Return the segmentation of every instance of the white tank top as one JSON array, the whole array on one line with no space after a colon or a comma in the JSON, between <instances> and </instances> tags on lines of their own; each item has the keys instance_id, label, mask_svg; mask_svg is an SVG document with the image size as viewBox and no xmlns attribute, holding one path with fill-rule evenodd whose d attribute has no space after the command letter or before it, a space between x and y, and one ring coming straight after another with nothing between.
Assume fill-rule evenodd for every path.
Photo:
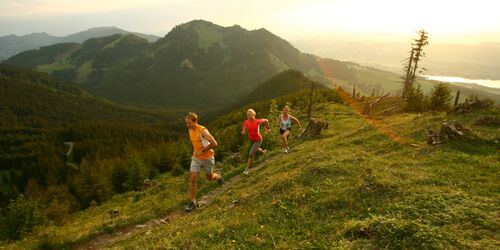
<instances>
[{"instance_id":1,"label":"white tank top","mask_svg":"<svg viewBox=\"0 0 500 250\"><path fill-rule=\"evenodd\" d=\"M287 120L284 120L283 118L283 114L281 114L280 117L280 129L282 130L286 130L290 128L291 128L291 118L289 114Z\"/></svg>"}]
</instances>

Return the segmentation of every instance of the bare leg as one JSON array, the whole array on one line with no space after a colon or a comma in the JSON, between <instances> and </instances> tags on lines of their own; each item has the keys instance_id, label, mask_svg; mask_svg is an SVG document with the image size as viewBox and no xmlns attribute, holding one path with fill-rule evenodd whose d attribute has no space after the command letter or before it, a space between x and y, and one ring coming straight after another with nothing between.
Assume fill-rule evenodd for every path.
<instances>
[{"instance_id":1,"label":"bare leg","mask_svg":"<svg viewBox=\"0 0 500 250\"><path fill-rule=\"evenodd\" d=\"M288 139L290 132L291 131L287 130L282 134L282 139L284 142L284 148L288 148Z\"/></svg>"},{"instance_id":2,"label":"bare leg","mask_svg":"<svg viewBox=\"0 0 500 250\"><path fill-rule=\"evenodd\" d=\"M213 173L211 174L206 176L208 180L218 180L220 179L220 175L217 174L217 173Z\"/></svg>"},{"instance_id":3,"label":"bare leg","mask_svg":"<svg viewBox=\"0 0 500 250\"><path fill-rule=\"evenodd\" d=\"M198 172L190 172L190 195L191 201L195 202L196 197L197 185Z\"/></svg>"},{"instance_id":4,"label":"bare leg","mask_svg":"<svg viewBox=\"0 0 500 250\"><path fill-rule=\"evenodd\" d=\"M254 161L253 157L249 157L247 165L247 168L250 169L253 163L253 159Z\"/></svg>"}]
</instances>

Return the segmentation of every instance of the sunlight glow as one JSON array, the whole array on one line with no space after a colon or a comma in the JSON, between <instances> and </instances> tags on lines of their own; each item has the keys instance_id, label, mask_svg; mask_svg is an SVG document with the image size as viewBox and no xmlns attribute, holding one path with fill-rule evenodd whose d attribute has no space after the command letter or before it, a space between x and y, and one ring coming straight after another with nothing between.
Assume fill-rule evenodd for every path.
<instances>
[{"instance_id":1,"label":"sunlight glow","mask_svg":"<svg viewBox=\"0 0 500 250\"><path fill-rule=\"evenodd\" d=\"M421 0L417 1L403 0L281 0L267 1L263 0L243 1L214 0L208 1L192 0L23 0L0 0L0 35L13 33L13 30L28 30L34 26L44 31L72 30L76 33L75 25L84 26L99 24L103 26L112 25L141 32L151 32L162 36L177 24L195 19L204 19L225 26L237 24L248 29L265 28L288 39L296 39L321 34L326 36L333 33L377 33L379 38L381 33L391 34L404 34L406 40L421 28L427 30L434 39L440 36L448 36L449 40L457 42L467 35L477 37L476 41L500 41L500 16L497 12L500 8L500 1L488 0L463 1L459 0ZM65 23L57 23L63 19Z\"/></svg>"},{"instance_id":2,"label":"sunlight glow","mask_svg":"<svg viewBox=\"0 0 500 250\"><path fill-rule=\"evenodd\" d=\"M308 3L285 10L277 15L277 21L290 22L303 27L312 27L323 30L343 30L367 32L375 31L380 32L403 32L426 27L430 32L471 32L500 30L500 18L497 12L500 5L498 1L479 0L473 1L431 0L409 1L387 0L372 1L360 0L339 0L337 1L325 1ZM413 5L418 7L411 11Z\"/></svg>"}]
</instances>

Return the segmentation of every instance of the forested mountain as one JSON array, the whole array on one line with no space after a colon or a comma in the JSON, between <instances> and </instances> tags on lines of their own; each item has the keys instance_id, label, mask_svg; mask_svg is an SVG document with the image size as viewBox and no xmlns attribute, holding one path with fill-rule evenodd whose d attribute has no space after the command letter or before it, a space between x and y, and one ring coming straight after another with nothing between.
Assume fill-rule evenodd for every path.
<instances>
[{"instance_id":1,"label":"forested mountain","mask_svg":"<svg viewBox=\"0 0 500 250\"><path fill-rule=\"evenodd\" d=\"M3 57L5 59L21 52L28 50L38 49L40 47L60 43L82 43L87 40L92 38L108 36L115 34L132 34L148 40L148 41L153 42L159 39L157 36L132 32L114 27L96 27L80 32L61 37L55 36L45 33L33 33L21 36L11 35L0 37L0 62Z\"/></svg>"},{"instance_id":2,"label":"forested mountain","mask_svg":"<svg viewBox=\"0 0 500 250\"><path fill-rule=\"evenodd\" d=\"M171 111L147 110L124 106L102 99L94 97L77 86L63 82L45 74L15 68L11 66L0 64L0 173L1 177L0 200L4 202L15 192L22 192L29 179L33 179L44 185L64 182L67 175L71 169L65 162L79 163L82 158L92 159L101 156L112 157L122 154L128 145L141 146L162 143L177 137L183 116ZM74 149L69 158L65 155L69 148L63 142L74 142Z\"/></svg>"},{"instance_id":3,"label":"forested mountain","mask_svg":"<svg viewBox=\"0 0 500 250\"><path fill-rule=\"evenodd\" d=\"M80 84L92 93L117 101L153 106L190 107L209 109L216 109L233 104L256 88L261 82L286 69L297 69L316 79L322 79L322 75L314 57L300 52L287 42L264 29L248 31L238 26L222 27L205 21L197 20L176 27L163 38L152 44L134 35L117 35L87 40L82 45L74 44L60 44L22 53L10 58L6 63L47 72L62 79Z\"/></svg>"},{"instance_id":4,"label":"forested mountain","mask_svg":"<svg viewBox=\"0 0 500 250\"><path fill-rule=\"evenodd\" d=\"M391 92L397 96L401 88L401 77L394 73L364 66L354 63L322 58L300 52L286 41L264 29L246 30L239 26L224 27L202 20L196 20L175 27L164 37L153 43L133 35L115 35L87 40L83 44L73 43L58 44L24 52L10 58L5 63L46 72L66 81L78 83L92 94L119 102L145 106L180 108L193 108L206 111L225 110L238 104L262 83L283 70L292 69L303 72L306 76L320 83L340 86L350 90L355 84L359 94L369 95L373 93ZM493 89L480 87L468 88L452 86L456 89L500 101L500 96ZM419 79L424 91L430 91L435 82L423 79Z\"/></svg>"}]
</instances>

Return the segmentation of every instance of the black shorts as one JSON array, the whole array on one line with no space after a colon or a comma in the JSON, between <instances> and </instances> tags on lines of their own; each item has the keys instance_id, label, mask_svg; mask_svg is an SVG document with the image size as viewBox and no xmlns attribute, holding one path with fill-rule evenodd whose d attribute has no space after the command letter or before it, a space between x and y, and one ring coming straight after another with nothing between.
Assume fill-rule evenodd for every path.
<instances>
[{"instance_id":1,"label":"black shorts","mask_svg":"<svg viewBox=\"0 0 500 250\"><path fill-rule=\"evenodd\" d=\"M280 134L282 134L286 131L287 131L287 130L291 132L291 128L287 128L286 130L283 130L280 128Z\"/></svg>"}]
</instances>

